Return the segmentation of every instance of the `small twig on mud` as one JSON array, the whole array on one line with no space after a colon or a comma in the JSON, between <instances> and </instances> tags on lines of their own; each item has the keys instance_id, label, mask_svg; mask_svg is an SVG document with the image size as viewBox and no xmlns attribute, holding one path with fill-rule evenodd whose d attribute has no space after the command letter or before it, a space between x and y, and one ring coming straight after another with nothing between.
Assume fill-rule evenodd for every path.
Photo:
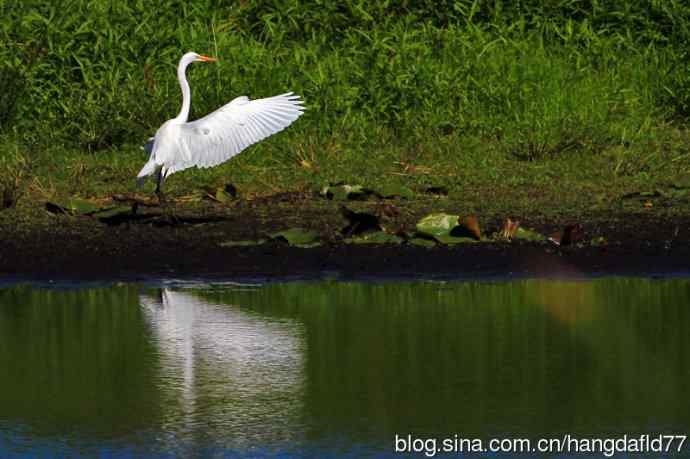
<instances>
[{"instance_id":1,"label":"small twig on mud","mask_svg":"<svg viewBox=\"0 0 690 459\"><path fill-rule=\"evenodd\" d=\"M144 198L131 194L113 194L112 197L113 201L133 204L135 203L139 205L150 207L158 207L160 204L157 199L149 198Z\"/></svg>"}]
</instances>

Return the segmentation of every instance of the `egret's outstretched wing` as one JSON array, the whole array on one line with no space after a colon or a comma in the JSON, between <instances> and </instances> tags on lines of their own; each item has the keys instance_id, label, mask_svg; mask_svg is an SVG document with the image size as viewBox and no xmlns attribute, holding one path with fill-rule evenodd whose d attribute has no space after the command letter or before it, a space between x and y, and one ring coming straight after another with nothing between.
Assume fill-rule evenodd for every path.
<instances>
[{"instance_id":1,"label":"egret's outstretched wing","mask_svg":"<svg viewBox=\"0 0 690 459\"><path fill-rule=\"evenodd\" d=\"M304 109L302 100L291 92L281 95L252 101L245 96L238 97L214 112L198 120L181 125L179 143L180 154L168 168L167 175L192 166L203 168L215 166L233 157L249 146L267 137L284 129L302 115Z\"/></svg>"}]
</instances>

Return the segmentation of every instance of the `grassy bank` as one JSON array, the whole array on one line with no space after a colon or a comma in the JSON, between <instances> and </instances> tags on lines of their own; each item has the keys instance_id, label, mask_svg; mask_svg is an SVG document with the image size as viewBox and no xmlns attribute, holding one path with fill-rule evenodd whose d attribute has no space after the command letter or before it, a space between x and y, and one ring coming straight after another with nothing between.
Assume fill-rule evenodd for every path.
<instances>
[{"instance_id":1,"label":"grassy bank","mask_svg":"<svg viewBox=\"0 0 690 459\"><path fill-rule=\"evenodd\" d=\"M417 189L432 185L448 187L451 199L475 209L484 205L523 212L551 207L583 209L593 202L609 203L628 193L682 184L690 169L690 146L687 122L690 111L690 67L686 45L690 40L690 8L679 1L596 1L542 2L458 1L418 3L390 2L375 7L349 1L332 7L315 1L291 0L280 5L251 1L229 5L207 0L149 3L76 0L60 2L12 1L2 2L0 93L0 183L5 203L39 207L52 196L102 197L134 189L134 177L147 158L139 146L164 121L178 113L180 98L174 68L182 52L192 50L220 57L219 64L194 66L188 73L193 91L192 116L201 116L241 93L257 98L292 90L304 96L309 110L294 126L211 171L187 171L173 176L166 184L171 196L183 196L203 186L232 182L244 193L271 193L342 181L373 187L403 185Z\"/></svg>"}]
</instances>

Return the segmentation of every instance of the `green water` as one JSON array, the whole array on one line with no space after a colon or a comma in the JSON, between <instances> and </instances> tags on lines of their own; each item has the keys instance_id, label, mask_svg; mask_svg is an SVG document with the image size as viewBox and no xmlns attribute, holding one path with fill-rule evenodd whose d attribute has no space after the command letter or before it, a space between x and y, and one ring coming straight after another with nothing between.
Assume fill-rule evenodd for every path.
<instances>
[{"instance_id":1,"label":"green water","mask_svg":"<svg viewBox=\"0 0 690 459\"><path fill-rule=\"evenodd\" d=\"M569 433L580 437L667 433L690 434L690 282L683 280L611 279L570 282L547 280L439 283L423 282L376 283L298 282L250 287L147 288L131 284L97 288L51 289L19 285L0 290L0 457L406 457L394 454L394 436L412 434L420 438L550 438ZM690 454L687 443L681 454Z\"/></svg>"}]
</instances>

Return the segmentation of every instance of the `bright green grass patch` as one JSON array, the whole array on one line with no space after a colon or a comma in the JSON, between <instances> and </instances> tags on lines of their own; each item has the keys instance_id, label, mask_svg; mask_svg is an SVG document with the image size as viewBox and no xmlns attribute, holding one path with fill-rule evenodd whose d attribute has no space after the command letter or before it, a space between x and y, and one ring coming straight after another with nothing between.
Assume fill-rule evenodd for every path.
<instances>
[{"instance_id":1,"label":"bright green grass patch","mask_svg":"<svg viewBox=\"0 0 690 459\"><path fill-rule=\"evenodd\" d=\"M261 97L292 90L304 96L310 111L291 131L302 139L311 132L330 139L335 132L341 144L361 147L385 133L414 145L420 139L447 134L479 136L499 141L507 152L532 158L582 149L597 150L602 143L634 141L659 122L687 115L689 80L685 47L690 9L677 2L609 2L605 5L558 1L547 8L537 2L517 2L523 5L501 7L498 2L457 2L447 5L426 4L394 14L395 5L365 7L350 3L330 8L304 0L293 0L280 7L252 1L238 7L217 5L211 1L151 3L77 0L67 4L24 1L4 3L0 56L7 64L1 73L20 77L0 79L1 93L15 95L0 102L14 113L0 125L32 143L65 142L87 152L140 142L179 109L179 94L174 69L181 54L190 49L220 56L219 64L194 66L189 72L194 95L193 114L201 116L240 94Z\"/></svg>"},{"instance_id":2,"label":"bright green grass patch","mask_svg":"<svg viewBox=\"0 0 690 459\"><path fill-rule=\"evenodd\" d=\"M147 158L139 146L166 120L178 114L180 97L174 70L181 53L191 50L219 56L218 64L192 66L188 73L193 92L192 117L199 117L241 94L259 98L292 90L304 97L308 108L303 117L285 131L251 148L222 166L208 170L188 170L172 176L164 187L173 196L184 196L204 187L233 183L243 193L269 193L343 182L374 188L446 186L453 200L466 200L468 208L510 205L514 208L609 202L612 196L683 180L690 168L686 120L690 110L690 73L686 49L690 36L690 8L677 1L479 2L475 1L364 4L348 2L330 5L308 0L290 0L281 5L250 1L226 6L210 0L159 2L84 0L49 3L27 0L2 3L0 67L0 186L4 195L102 197L135 189L134 177Z\"/></svg>"}]
</instances>

